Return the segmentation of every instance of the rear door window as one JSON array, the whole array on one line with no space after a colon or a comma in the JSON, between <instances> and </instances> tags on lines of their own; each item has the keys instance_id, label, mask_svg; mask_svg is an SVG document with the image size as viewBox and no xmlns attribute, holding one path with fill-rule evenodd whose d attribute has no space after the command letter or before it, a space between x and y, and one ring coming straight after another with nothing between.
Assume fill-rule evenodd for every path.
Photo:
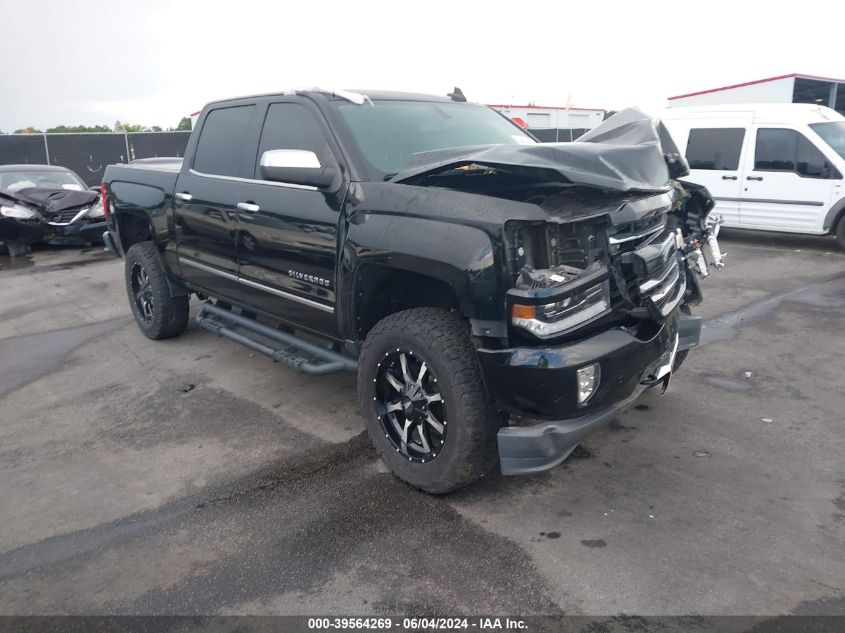
<instances>
[{"instance_id":1,"label":"rear door window","mask_svg":"<svg viewBox=\"0 0 845 633\"><path fill-rule=\"evenodd\" d=\"M207 116L203 125L198 142L193 165L194 169L205 174L237 177L242 176L242 153L247 134L255 109L255 105L245 105L212 110Z\"/></svg>"},{"instance_id":2,"label":"rear door window","mask_svg":"<svg viewBox=\"0 0 845 633\"><path fill-rule=\"evenodd\" d=\"M686 152L686 157L691 169L737 171L745 132L745 128L695 128L690 130Z\"/></svg>"}]
</instances>

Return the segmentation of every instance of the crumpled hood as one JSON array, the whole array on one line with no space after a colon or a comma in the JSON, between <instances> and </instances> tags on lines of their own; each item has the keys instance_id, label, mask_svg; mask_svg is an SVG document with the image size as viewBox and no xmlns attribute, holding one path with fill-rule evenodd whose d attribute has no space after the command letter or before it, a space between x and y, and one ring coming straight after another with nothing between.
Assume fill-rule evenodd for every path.
<instances>
[{"instance_id":1,"label":"crumpled hood","mask_svg":"<svg viewBox=\"0 0 845 633\"><path fill-rule=\"evenodd\" d=\"M14 191L4 190L0 191L0 198L22 203L34 208L45 214L50 215L71 209L93 204L98 200L99 196L98 192L49 188L29 187Z\"/></svg>"},{"instance_id":2,"label":"crumpled hood","mask_svg":"<svg viewBox=\"0 0 845 633\"><path fill-rule=\"evenodd\" d=\"M410 167L392 178L391 182L410 184L422 184L426 177L475 164L545 181L588 186L625 192L636 191L668 191L671 180L688 174L688 165L679 152L670 135L659 119L649 116L635 107L620 112L573 142L565 143L544 143L525 145L495 145L455 148L417 154L412 160Z\"/></svg>"}]
</instances>

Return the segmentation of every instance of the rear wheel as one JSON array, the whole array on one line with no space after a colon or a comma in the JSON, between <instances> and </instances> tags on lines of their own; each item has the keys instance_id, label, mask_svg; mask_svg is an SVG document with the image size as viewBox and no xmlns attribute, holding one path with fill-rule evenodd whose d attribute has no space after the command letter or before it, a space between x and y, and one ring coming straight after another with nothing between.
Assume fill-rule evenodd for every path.
<instances>
[{"instance_id":1,"label":"rear wheel","mask_svg":"<svg viewBox=\"0 0 845 633\"><path fill-rule=\"evenodd\" d=\"M471 342L467 325L459 316L443 309L423 308L400 312L387 317L375 325L367 337L359 361L358 388L362 411L370 438L387 465L397 477L422 490L434 494L445 493L467 485L488 473L497 462L496 435L505 418L494 406L483 384L475 350Z\"/></svg>"},{"instance_id":2,"label":"rear wheel","mask_svg":"<svg viewBox=\"0 0 845 633\"><path fill-rule=\"evenodd\" d=\"M188 322L189 300L188 295L172 297L157 249L152 242L146 241L132 245L126 253L125 264L125 282L130 305L136 322L143 333L149 338L157 340L176 336L185 331Z\"/></svg>"}]
</instances>

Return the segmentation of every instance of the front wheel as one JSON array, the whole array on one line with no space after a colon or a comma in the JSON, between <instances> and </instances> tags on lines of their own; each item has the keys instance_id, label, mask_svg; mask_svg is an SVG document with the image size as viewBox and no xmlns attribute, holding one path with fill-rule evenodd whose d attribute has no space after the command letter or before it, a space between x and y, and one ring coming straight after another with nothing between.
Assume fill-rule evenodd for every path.
<instances>
[{"instance_id":1,"label":"front wheel","mask_svg":"<svg viewBox=\"0 0 845 633\"><path fill-rule=\"evenodd\" d=\"M152 242L147 241L134 244L128 249L125 259L125 281L129 302L137 325L147 337L156 340L173 337L183 333L187 326L189 313L189 299L188 295L172 297L157 249Z\"/></svg>"},{"instance_id":2,"label":"front wheel","mask_svg":"<svg viewBox=\"0 0 845 633\"><path fill-rule=\"evenodd\" d=\"M484 387L475 349L470 339L468 326L458 315L442 309L422 308L400 312L389 316L375 325L368 335L359 358L358 388L362 411L370 438L386 464L396 476L413 486L431 494L441 494L463 487L487 474L498 461L496 435L505 417L496 409Z\"/></svg>"},{"instance_id":3,"label":"front wheel","mask_svg":"<svg viewBox=\"0 0 845 633\"><path fill-rule=\"evenodd\" d=\"M841 250L845 251L845 213L842 214L837 223L835 229L835 234L838 246Z\"/></svg>"}]
</instances>

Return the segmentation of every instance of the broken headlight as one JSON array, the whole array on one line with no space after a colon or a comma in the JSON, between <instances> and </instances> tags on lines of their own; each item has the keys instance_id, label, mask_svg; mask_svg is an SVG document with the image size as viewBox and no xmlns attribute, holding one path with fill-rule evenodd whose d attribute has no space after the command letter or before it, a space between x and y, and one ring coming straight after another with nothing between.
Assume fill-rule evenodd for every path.
<instances>
[{"instance_id":1,"label":"broken headlight","mask_svg":"<svg viewBox=\"0 0 845 633\"><path fill-rule=\"evenodd\" d=\"M0 205L0 216L22 220L27 220L36 219L40 216L35 211L25 206L17 204L11 205Z\"/></svg>"},{"instance_id":2,"label":"broken headlight","mask_svg":"<svg viewBox=\"0 0 845 633\"><path fill-rule=\"evenodd\" d=\"M96 219L105 217L104 208L101 200L98 200L95 204L91 206L87 213L85 215L86 218Z\"/></svg>"},{"instance_id":3,"label":"broken headlight","mask_svg":"<svg viewBox=\"0 0 845 633\"><path fill-rule=\"evenodd\" d=\"M512 309L512 325L523 328L539 338L546 338L562 334L602 316L609 312L611 307L609 280L605 280L597 284L575 290L569 294L551 303L537 305L513 304Z\"/></svg>"}]
</instances>

